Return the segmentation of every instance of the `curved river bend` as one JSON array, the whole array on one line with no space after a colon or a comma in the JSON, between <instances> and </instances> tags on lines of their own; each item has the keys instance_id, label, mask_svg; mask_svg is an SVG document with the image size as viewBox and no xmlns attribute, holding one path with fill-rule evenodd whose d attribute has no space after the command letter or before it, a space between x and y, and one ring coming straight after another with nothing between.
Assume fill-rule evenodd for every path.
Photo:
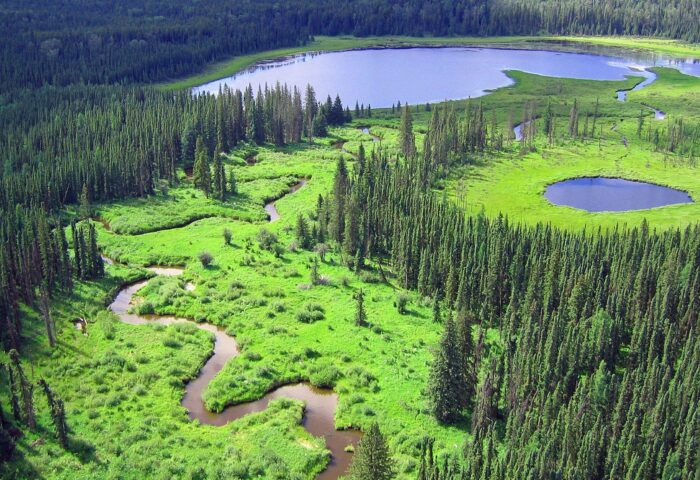
<instances>
[{"instance_id":1,"label":"curved river bend","mask_svg":"<svg viewBox=\"0 0 700 480\"><path fill-rule=\"evenodd\" d=\"M182 404L188 410L190 418L208 425L221 426L250 413L264 411L271 400L284 397L303 401L305 405L303 425L313 436L324 436L327 448L331 451L331 458L327 467L317 478L323 480L335 479L346 472L352 457L351 453L345 451L345 446L356 445L360 437L360 432L351 430L340 431L335 429L334 416L338 400L337 395L332 390L318 389L306 383L300 383L283 386L272 391L259 400L228 407L220 413L214 413L207 410L202 399L202 393L211 380L221 371L227 361L239 355L238 345L234 338L226 334L222 328L206 323L196 323L184 318L155 315L141 315L129 313L134 294L148 283L147 279L127 286L122 289L109 307L125 323L136 325L151 323L170 325L180 322L188 322L214 334L215 338L214 352L200 371L198 377L187 384ZM159 275L174 276L182 273L182 269L166 267L152 267L148 269Z\"/></svg>"},{"instance_id":2,"label":"curved river bend","mask_svg":"<svg viewBox=\"0 0 700 480\"><path fill-rule=\"evenodd\" d=\"M168 325L183 322L192 323L198 328L211 332L215 337L214 351L200 371L196 378L187 383L181 404L188 410L190 418L206 425L221 426L248 414L265 410L271 400L284 397L303 401L305 406L302 424L308 432L315 436L322 436L331 454L327 468L317 476L317 480L333 480L346 473L353 454L344 450L349 445L356 446L361 436L361 432L354 430L336 430L334 417L338 401L337 395L331 390L317 388L307 383L300 383L282 386L273 390L258 400L228 407L219 413L210 412L206 407L202 398L202 394L210 382L223 368L229 360L239 355L238 344L234 338L225 333L223 328L207 323L197 323L185 318L157 315L140 315L129 312L134 295L150 281L143 280L123 287L109 307L123 322L134 325L153 323ZM184 269L172 267L150 267L149 270L158 275L167 276L176 276L182 273ZM271 222L281 218L272 201L265 205ZM297 183L291 186L289 194L294 193L306 184L307 179L300 179ZM196 287L188 282L184 287L191 291ZM103 256L105 263L112 264L113 260Z\"/></svg>"}]
</instances>

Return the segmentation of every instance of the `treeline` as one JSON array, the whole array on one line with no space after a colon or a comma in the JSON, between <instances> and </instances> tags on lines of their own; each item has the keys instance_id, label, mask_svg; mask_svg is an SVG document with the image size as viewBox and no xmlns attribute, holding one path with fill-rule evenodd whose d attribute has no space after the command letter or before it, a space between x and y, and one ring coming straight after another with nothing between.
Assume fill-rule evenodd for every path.
<instances>
[{"instance_id":1,"label":"treeline","mask_svg":"<svg viewBox=\"0 0 700 480\"><path fill-rule=\"evenodd\" d=\"M0 111L0 148L3 153L3 168L0 172L0 208L8 210L18 205L52 208L79 201L83 191L89 202L152 194L158 180L177 181L176 168L183 167L187 170L193 168L197 138L200 136L210 158L217 148L224 153L242 141L272 142L278 145L300 141L303 136L325 135L327 125L344 123L350 116L339 98L318 103L313 89L309 87L304 99L298 90L277 85L255 92L249 87L243 92L224 88L219 95L192 95L188 92L172 94L126 87L72 87L60 89L48 88L20 95L18 101Z\"/></svg>"},{"instance_id":2,"label":"treeline","mask_svg":"<svg viewBox=\"0 0 700 480\"><path fill-rule=\"evenodd\" d=\"M692 122L689 122L682 118L673 118L662 123L654 121L648 121L643 108L638 119L637 133L638 137L652 143L657 151L675 155L677 157L686 157L689 164L695 166L697 163L697 158L700 154L700 125Z\"/></svg>"},{"instance_id":3,"label":"treeline","mask_svg":"<svg viewBox=\"0 0 700 480\"><path fill-rule=\"evenodd\" d=\"M36 306L44 320L49 343L52 347L56 341L54 321L50 309L50 298L55 292L66 293L72 291L74 275L77 279L88 280L102 277L104 273L103 262L97 246L97 239L94 224L84 222L71 224L73 251L71 255L64 227L59 223L54 226L44 210L18 207L10 210L0 209L0 241L4 247L0 250L0 319L2 326L0 330L0 341L6 349L22 349L22 329L20 302L30 306Z\"/></svg>"},{"instance_id":4,"label":"treeline","mask_svg":"<svg viewBox=\"0 0 700 480\"><path fill-rule=\"evenodd\" d=\"M627 35L654 35L696 42L700 40L700 7L695 0L609 0L598 2L581 2L574 0L460 0L448 2L437 0L295 0L276 2L271 0L232 2L225 0L213 0L192 6L189 2L159 0L108 2L74 0L48 5L41 1L8 0L0 11L1 38L0 47L0 91L18 88L36 88L44 85L144 83L168 79L201 70L206 64L241 54L303 44L313 35L411 35L415 36L560 34Z\"/></svg>"},{"instance_id":5,"label":"treeline","mask_svg":"<svg viewBox=\"0 0 700 480\"><path fill-rule=\"evenodd\" d=\"M472 154L480 154L486 151L494 151L501 150L508 139L511 131L504 132L500 129L494 110L488 117L484 112L482 104L468 101L464 111L460 114L456 113L453 108L447 106L433 108L422 150L422 161L415 165L421 169L421 176L424 180L432 173L437 177L444 176L451 165L464 163ZM404 107L405 111L410 107Z\"/></svg>"},{"instance_id":6,"label":"treeline","mask_svg":"<svg viewBox=\"0 0 700 480\"><path fill-rule=\"evenodd\" d=\"M346 245L350 234L360 257L371 257L376 265L390 265L399 285L436 298L434 318L446 324L433 367L429 392L431 410L441 422L455 422L471 417L472 441L465 442L464 455L444 462L423 458L421 479L488 478L695 478L700 466L697 443L700 426L700 346L697 334L700 291L700 226L661 233L650 232L645 223L639 228L601 233L561 231L545 225L511 225L505 218L467 217L461 210L431 193L413 166L375 154L351 175L340 165L331 203L355 210L351 216L354 229L344 229L340 240ZM487 328L498 328L500 339L491 347L484 340ZM340 232L336 217L331 216L329 232ZM464 337L473 330L478 341Z\"/></svg>"},{"instance_id":7,"label":"treeline","mask_svg":"<svg viewBox=\"0 0 700 480\"><path fill-rule=\"evenodd\" d=\"M38 431L42 428L39 424L34 399L34 392L35 386L28 378L22 366L18 351L13 349L9 353L10 364L0 364L0 373L3 379L3 385L9 391L11 410L11 419L4 411L0 405L0 461L4 462L10 460L15 450L15 442L22 434L21 427L33 431ZM54 392L43 378L36 383L43 390L47 400L49 414L54 425L56 437L60 446L65 449L69 449L69 434L64 403Z\"/></svg>"}]
</instances>

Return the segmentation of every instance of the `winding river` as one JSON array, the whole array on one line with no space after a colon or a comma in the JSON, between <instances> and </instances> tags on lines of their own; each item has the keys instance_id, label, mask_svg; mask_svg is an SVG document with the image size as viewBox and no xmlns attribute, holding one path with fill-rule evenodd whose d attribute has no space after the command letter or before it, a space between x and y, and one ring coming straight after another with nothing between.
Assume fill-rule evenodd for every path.
<instances>
[{"instance_id":1,"label":"winding river","mask_svg":"<svg viewBox=\"0 0 700 480\"><path fill-rule=\"evenodd\" d=\"M265 204L264 208L268 216L269 222L274 222L280 219L280 215L276 208L275 204L278 199L276 199ZM293 194L305 185L308 179L301 178L299 181L291 186L289 192L284 195Z\"/></svg>"},{"instance_id":2,"label":"winding river","mask_svg":"<svg viewBox=\"0 0 700 480\"><path fill-rule=\"evenodd\" d=\"M331 390L317 388L307 383L299 383L282 386L271 391L258 400L231 406L218 413L210 412L206 407L202 398L202 394L212 379L222 370L226 363L240 354L236 340L225 332L223 328L207 323L198 323L188 319L161 315L141 315L129 312L135 294L147 284L149 280L142 280L123 287L109 307L124 323L135 325L154 323L166 325L182 322L192 323L201 329L212 333L215 338L213 353L201 369L197 377L187 383L181 403L187 410L190 418L206 425L221 426L251 413L265 410L271 400L284 397L303 401L305 405L303 421L304 428L314 436L323 436L331 455L327 468L317 476L317 480L327 480L336 479L347 471L353 454L344 450L350 445L355 446L362 434L355 430L336 430L334 417L338 401L337 394ZM157 275L168 276L176 276L182 273L184 269L175 267L153 266L148 269ZM264 206L272 221L280 219L273 201ZM296 192L306 183L306 179L302 179L291 187L289 194ZM191 291L196 287L188 282L184 288ZM105 263L113 264L113 260L103 256Z\"/></svg>"}]
</instances>

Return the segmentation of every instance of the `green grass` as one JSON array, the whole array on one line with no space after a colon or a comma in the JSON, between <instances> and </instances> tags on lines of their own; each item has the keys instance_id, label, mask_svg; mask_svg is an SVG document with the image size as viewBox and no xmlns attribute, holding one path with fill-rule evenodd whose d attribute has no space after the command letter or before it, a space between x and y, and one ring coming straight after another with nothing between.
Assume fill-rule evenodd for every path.
<instances>
[{"instance_id":1,"label":"green grass","mask_svg":"<svg viewBox=\"0 0 700 480\"><path fill-rule=\"evenodd\" d=\"M281 258L259 248L254 238L263 227L275 232L284 248L294 244L293 226L299 213L313 214L318 196L330 192L337 159L342 155L353 167L352 156L363 143L368 151L378 145L355 127L367 125L389 151L397 151L399 119L388 110L377 110L372 119L358 119L350 126L331 130L330 138L283 148L244 145L228 153L225 168L236 175L240 192L221 202L205 198L183 177L180 185L146 198L96 205L99 215L110 223L112 232L98 224L100 246L109 256L131 266L109 265L105 280L78 284L75 294L57 299L52 308L59 325L60 346L53 352L46 346L38 313L26 308L29 324L24 361L33 380L45 375L65 400L75 448L66 454L54 442L44 400L37 394L42 429L19 440L20 458L0 471L5 478L234 478L244 472L252 478L312 478L328 461L322 439L313 438L300 426L302 407L298 402L276 401L267 410L221 427L202 426L190 421L180 404L186 380L194 376L213 350L210 334L190 327L131 326L120 323L104 307L120 285L149 275L139 265L184 265L183 278L153 278L138 296L160 314L172 314L219 325L237 338L243 354L230 361L205 391L205 402L214 411L236 402L258 398L275 386L289 382L333 383L339 398L336 426L364 428L377 419L388 436L400 479L414 478L419 437L433 435L438 451L459 451L468 437L468 418L460 426L440 427L428 413L425 392L429 363L442 326L432 323L430 301L410 292L409 314L400 315L393 303L400 291L389 274L389 284L380 283L374 268L358 275L349 271L338 254L329 254L319 268L328 285L310 286L310 263L315 253L287 248ZM547 184L571 177L601 175L638 179L681 188L700 200L700 176L687 161L655 152L652 145L636 136L637 118L643 103L668 111L670 118L697 119L698 80L667 69L658 69L659 81L645 90L630 93L628 103L617 102L614 91L637 84L639 76L620 82L555 79L518 72L507 72L517 82L478 100L504 131L509 115L519 122L524 104L535 100L542 115L550 99L558 117L556 141L551 146L540 136L531 152L520 152L520 145L512 142L503 152L472 158L469 164L454 170L438 187L471 213L506 214L513 221L532 223L542 221L572 229L636 225L646 218L654 229L681 227L700 220L698 203L637 212L593 214L549 204L541 194ZM565 134L568 112L575 97L582 111L591 111L597 98L600 102L602 139L569 140ZM355 327L353 294L362 287L371 328ZM414 114L419 148L430 114L421 107ZM282 219L270 225L262 208L267 200L283 197L275 203ZM318 303L324 317L308 323L296 315ZM89 319L88 336L81 335L70 323L77 315ZM207 269L196 260L201 251L210 251L215 262ZM487 349L500 347L497 330L486 332ZM283 196L300 177L309 180L297 193ZM233 245L224 245L223 229L233 232ZM243 159L254 153L256 164L247 166ZM467 104L458 100L449 104L458 111ZM654 123L651 111L645 111L645 124ZM185 290L185 279L197 287L192 291ZM336 39L338 46L351 40Z\"/></svg>"},{"instance_id":2,"label":"green grass","mask_svg":"<svg viewBox=\"0 0 700 480\"><path fill-rule=\"evenodd\" d=\"M591 45L628 49L648 52L657 54L659 53L678 58L700 58L700 45L676 40L639 37L603 36L604 37L590 36L563 36L559 37L548 37L549 39Z\"/></svg>"}]
</instances>

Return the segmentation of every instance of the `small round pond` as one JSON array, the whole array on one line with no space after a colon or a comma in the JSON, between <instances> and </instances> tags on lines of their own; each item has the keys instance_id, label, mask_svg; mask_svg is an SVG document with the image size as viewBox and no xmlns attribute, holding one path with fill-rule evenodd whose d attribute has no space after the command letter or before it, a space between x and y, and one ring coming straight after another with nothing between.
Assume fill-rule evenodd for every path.
<instances>
[{"instance_id":1,"label":"small round pond","mask_svg":"<svg viewBox=\"0 0 700 480\"><path fill-rule=\"evenodd\" d=\"M676 204L693 203L692 199L687 192L653 184L616 178L592 177L582 177L563 181L547 186L544 196L553 204L563 206L568 206L585 210L591 212L603 212L640 210Z\"/></svg>"}]
</instances>

